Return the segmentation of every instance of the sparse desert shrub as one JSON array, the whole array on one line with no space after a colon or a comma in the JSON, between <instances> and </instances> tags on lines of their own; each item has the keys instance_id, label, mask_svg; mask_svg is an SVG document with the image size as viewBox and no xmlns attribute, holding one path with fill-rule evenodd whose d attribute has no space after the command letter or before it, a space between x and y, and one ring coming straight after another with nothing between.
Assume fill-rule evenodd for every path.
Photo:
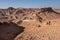
<instances>
[{"instance_id":1,"label":"sparse desert shrub","mask_svg":"<svg viewBox=\"0 0 60 40\"><path fill-rule=\"evenodd\" d=\"M41 25L38 25L38 27L41 27Z\"/></svg>"},{"instance_id":2,"label":"sparse desert shrub","mask_svg":"<svg viewBox=\"0 0 60 40\"><path fill-rule=\"evenodd\" d=\"M42 22L42 19L43 18L39 17L39 22L43 23Z\"/></svg>"},{"instance_id":3,"label":"sparse desert shrub","mask_svg":"<svg viewBox=\"0 0 60 40\"><path fill-rule=\"evenodd\" d=\"M51 21L49 21L48 20L47 25L51 25Z\"/></svg>"}]
</instances>

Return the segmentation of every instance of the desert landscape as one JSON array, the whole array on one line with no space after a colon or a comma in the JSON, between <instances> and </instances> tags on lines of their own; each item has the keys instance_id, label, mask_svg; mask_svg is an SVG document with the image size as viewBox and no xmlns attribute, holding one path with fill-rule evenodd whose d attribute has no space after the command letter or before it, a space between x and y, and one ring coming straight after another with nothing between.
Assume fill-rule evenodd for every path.
<instances>
[{"instance_id":1,"label":"desert landscape","mask_svg":"<svg viewBox=\"0 0 60 40\"><path fill-rule=\"evenodd\" d=\"M0 9L0 40L60 40L60 9L55 9L51 7L41 8L16 8L11 7L4 9Z\"/></svg>"}]
</instances>

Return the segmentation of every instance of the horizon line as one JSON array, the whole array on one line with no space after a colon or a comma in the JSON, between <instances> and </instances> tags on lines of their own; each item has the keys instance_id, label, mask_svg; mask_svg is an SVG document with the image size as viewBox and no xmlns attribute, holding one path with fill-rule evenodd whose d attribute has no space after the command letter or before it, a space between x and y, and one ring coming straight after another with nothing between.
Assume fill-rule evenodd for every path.
<instances>
[{"instance_id":1,"label":"horizon line","mask_svg":"<svg viewBox=\"0 0 60 40\"><path fill-rule=\"evenodd\" d=\"M49 8L47 7L11 7L14 8ZM0 6L0 9L6 9L10 7L1 8ZM54 7L50 7L56 9L54 8L59 9L60 9L60 8Z\"/></svg>"}]
</instances>

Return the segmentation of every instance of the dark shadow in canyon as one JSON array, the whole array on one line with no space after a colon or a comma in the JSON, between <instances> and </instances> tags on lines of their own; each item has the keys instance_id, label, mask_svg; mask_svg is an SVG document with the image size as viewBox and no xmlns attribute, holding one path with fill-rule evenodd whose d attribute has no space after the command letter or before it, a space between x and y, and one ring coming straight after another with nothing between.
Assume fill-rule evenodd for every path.
<instances>
[{"instance_id":1,"label":"dark shadow in canyon","mask_svg":"<svg viewBox=\"0 0 60 40\"><path fill-rule=\"evenodd\" d=\"M19 26L16 24L12 22L9 23L5 22L4 23L0 23L0 40L14 40L14 39L17 35L22 33L23 32L25 28L23 26Z\"/></svg>"}]
</instances>

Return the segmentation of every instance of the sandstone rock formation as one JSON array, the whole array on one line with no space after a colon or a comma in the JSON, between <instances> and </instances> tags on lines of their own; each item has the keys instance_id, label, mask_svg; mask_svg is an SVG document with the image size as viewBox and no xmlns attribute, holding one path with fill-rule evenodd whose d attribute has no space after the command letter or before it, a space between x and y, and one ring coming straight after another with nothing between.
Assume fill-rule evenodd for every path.
<instances>
[{"instance_id":1,"label":"sandstone rock formation","mask_svg":"<svg viewBox=\"0 0 60 40\"><path fill-rule=\"evenodd\" d=\"M13 8L13 7L10 7L6 9L0 9L0 21L1 22L0 25L2 27L0 30L2 30L0 31L1 33L0 35L2 34L4 34L4 35L2 35L4 39L1 40L5 40L6 38L8 38L8 40L9 40L10 38L14 38L12 40L60 40L60 32L59 31L60 31L60 21L59 20L60 20L60 13L58 11L56 11L56 9L53 9L53 8L49 7L48 8ZM6 33L6 31L8 28L11 28L9 30L11 29L12 32L13 32L14 35L12 35L12 33L11 34L9 37L8 36L7 34L4 34L4 33ZM23 26L22 27L25 27L23 28L25 30L21 34L19 34L21 32L19 27ZM14 25L12 26L12 24L10 22L17 24L18 26L17 26L18 28L17 29L15 28L16 25ZM19 35L16 35L14 33L18 33ZM4 22L7 22L7 24L4 24ZM3 31L3 29L5 29L5 32ZM8 25L10 25L9 27ZM14 30L14 31L12 31L12 30ZM15 30L16 32L14 32ZM6 26L6 29L5 26ZM10 36L13 36L13 37ZM18 27L18 26L20 26ZM59 10L60 11L60 10ZM2 25L1 24L2 24ZM8 25L7 24L8 24ZM2 27L3 26L3 27ZM8 27L7 26L8 26ZM14 28L14 29L13 29ZM24 28L25 28L25 29ZM21 29L22 30L22 29ZM2 31L2 32L1 32ZM10 31L9 31L10 32ZM5 35L5 36L4 35ZM7 35L7 36L6 35ZM6 36L6 37L5 36ZM5 38L4 37L5 37Z\"/></svg>"}]
</instances>

